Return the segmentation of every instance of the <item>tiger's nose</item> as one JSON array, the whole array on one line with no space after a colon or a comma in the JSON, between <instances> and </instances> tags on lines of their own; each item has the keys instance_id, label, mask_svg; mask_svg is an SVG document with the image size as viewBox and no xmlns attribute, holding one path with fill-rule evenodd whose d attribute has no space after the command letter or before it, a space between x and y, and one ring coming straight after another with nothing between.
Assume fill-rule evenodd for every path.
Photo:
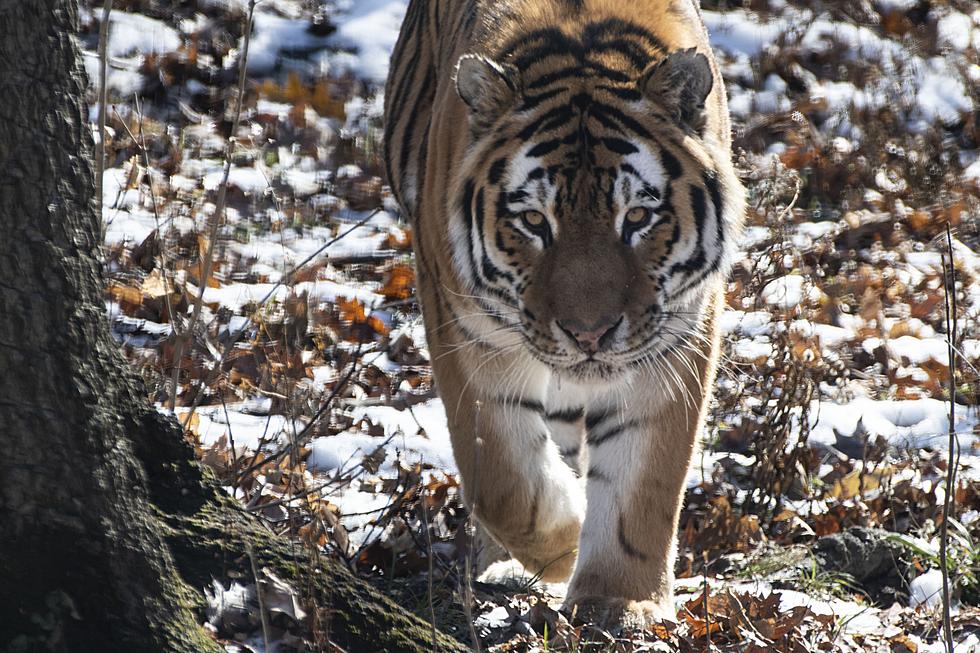
<instances>
[{"instance_id":1,"label":"tiger's nose","mask_svg":"<svg viewBox=\"0 0 980 653\"><path fill-rule=\"evenodd\" d=\"M557 325L565 334L569 336L582 351L588 354L594 354L601 350L611 339L612 334L624 318L621 316L617 318L603 318L593 325L587 325L575 319L556 320Z\"/></svg>"}]
</instances>

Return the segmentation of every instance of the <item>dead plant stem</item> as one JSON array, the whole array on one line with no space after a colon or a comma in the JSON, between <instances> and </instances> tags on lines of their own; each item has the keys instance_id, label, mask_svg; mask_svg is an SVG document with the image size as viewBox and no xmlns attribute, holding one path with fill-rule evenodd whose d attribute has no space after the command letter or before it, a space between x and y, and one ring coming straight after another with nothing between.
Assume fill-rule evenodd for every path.
<instances>
[{"instance_id":1,"label":"dead plant stem","mask_svg":"<svg viewBox=\"0 0 980 653\"><path fill-rule=\"evenodd\" d=\"M228 184L237 134L240 124L244 99L249 48L255 7L257 0L250 0L243 39L243 51L239 63L239 74L235 112L226 146L224 166L214 210L209 222L206 250L202 256L198 293L194 303L193 311L186 330L177 340L174 359L176 363L173 372L173 393L171 399L171 407L175 406L179 377L179 364L188 340L192 338L203 310L204 296L213 269L219 231L223 221L227 196ZM192 410L188 415L188 421L192 414Z\"/></svg>"},{"instance_id":2,"label":"dead plant stem","mask_svg":"<svg viewBox=\"0 0 980 653\"><path fill-rule=\"evenodd\" d=\"M940 558L942 581L943 632L948 653L954 652L951 616L951 599L948 562L948 525L955 499L955 480L959 456L955 425L956 371L957 359L955 346L957 326L956 275L951 230L948 223L946 229L947 255L943 255L944 294L946 318L948 353L949 384L948 388L949 398L948 455L943 510L943 519L940 530Z\"/></svg>"},{"instance_id":3,"label":"dead plant stem","mask_svg":"<svg viewBox=\"0 0 980 653\"><path fill-rule=\"evenodd\" d=\"M471 507L469 516L463 526L469 533L468 544L464 556L464 575L462 580L463 606L471 638L472 647L475 653L483 653L478 634L476 630L473 612L474 593L472 584L473 576L473 559L476 534L476 525L474 518L478 509L480 457L483 441L480 435L482 403L476 400L475 405L474 423L475 429L474 468L475 472L471 489Z\"/></svg>"},{"instance_id":4,"label":"dead plant stem","mask_svg":"<svg viewBox=\"0 0 980 653\"><path fill-rule=\"evenodd\" d=\"M268 617L264 603L263 592L255 560L254 552L250 544L247 549L247 553L249 558L256 588L256 595L259 607L265 651L271 651L269 633L269 622Z\"/></svg>"},{"instance_id":5,"label":"dead plant stem","mask_svg":"<svg viewBox=\"0 0 980 653\"><path fill-rule=\"evenodd\" d=\"M434 591L433 583L434 565L433 557L432 540L425 498L425 486L421 484L420 491L420 496L419 509L422 519L423 526L425 530L428 568L427 588L433 651L438 651L436 620L433 595Z\"/></svg>"},{"instance_id":6,"label":"dead plant stem","mask_svg":"<svg viewBox=\"0 0 980 653\"><path fill-rule=\"evenodd\" d=\"M99 134L99 140L96 150L95 173L96 191L95 195L98 203L99 216L103 240L105 235L105 227L102 219L103 205L103 190L105 159L106 125L107 91L107 50L110 18L113 0L105 0L103 10L99 33L98 57L99 61L99 96L98 100L99 114L98 124Z\"/></svg>"}]
</instances>

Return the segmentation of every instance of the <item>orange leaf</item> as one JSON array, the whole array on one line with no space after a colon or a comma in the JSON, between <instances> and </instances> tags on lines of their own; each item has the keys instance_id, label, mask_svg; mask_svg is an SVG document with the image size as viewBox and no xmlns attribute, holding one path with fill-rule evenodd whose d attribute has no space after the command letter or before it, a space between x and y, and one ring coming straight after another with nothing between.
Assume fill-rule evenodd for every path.
<instances>
[{"instance_id":1,"label":"orange leaf","mask_svg":"<svg viewBox=\"0 0 980 653\"><path fill-rule=\"evenodd\" d=\"M355 299L347 299L343 297L338 297L337 303L342 321L358 324L365 322L367 318L365 308L359 300Z\"/></svg>"},{"instance_id":2,"label":"orange leaf","mask_svg":"<svg viewBox=\"0 0 980 653\"><path fill-rule=\"evenodd\" d=\"M386 273L385 280L381 292L388 300L401 300L409 298L413 294L414 275L414 271L412 267L408 265L396 265Z\"/></svg>"}]
</instances>

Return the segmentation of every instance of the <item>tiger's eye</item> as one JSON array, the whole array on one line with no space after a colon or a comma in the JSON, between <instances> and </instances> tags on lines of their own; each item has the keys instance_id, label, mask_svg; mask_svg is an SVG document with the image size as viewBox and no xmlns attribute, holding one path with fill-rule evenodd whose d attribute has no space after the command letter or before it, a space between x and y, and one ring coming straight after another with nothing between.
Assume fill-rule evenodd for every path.
<instances>
[{"instance_id":1,"label":"tiger's eye","mask_svg":"<svg viewBox=\"0 0 980 653\"><path fill-rule=\"evenodd\" d=\"M523 221L531 228L536 229L541 227L545 224L546 220L545 216L541 213L537 211L527 211L522 214Z\"/></svg>"},{"instance_id":2,"label":"tiger's eye","mask_svg":"<svg viewBox=\"0 0 980 653\"><path fill-rule=\"evenodd\" d=\"M643 223L650 218L650 210L643 207L637 207L628 211L625 217L626 221L632 225L638 225Z\"/></svg>"}]
</instances>

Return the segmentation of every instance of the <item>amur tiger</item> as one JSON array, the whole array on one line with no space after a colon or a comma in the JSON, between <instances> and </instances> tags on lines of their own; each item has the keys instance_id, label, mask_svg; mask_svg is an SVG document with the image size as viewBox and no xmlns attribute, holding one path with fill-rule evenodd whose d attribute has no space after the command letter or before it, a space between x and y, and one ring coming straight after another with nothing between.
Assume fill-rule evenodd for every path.
<instances>
[{"instance_id":1,"label":"amur tiger","mask_svg":"<svg viewBox=\"0 0 980 653\"><path fill-rule=\"evenodd\" d=\"M386 92L386 158L392 191L413 225L418 287L436 382L445 406L466 503L490 537L530 572L548 581L569 580L565 609L604 624L642 625L674 614L672 590L676 527L689 466L714 382L724 284L742 224L745 194L733 170L725 90L695 0L411 0L393 57Z\"/></svg>"}]
</instances>

